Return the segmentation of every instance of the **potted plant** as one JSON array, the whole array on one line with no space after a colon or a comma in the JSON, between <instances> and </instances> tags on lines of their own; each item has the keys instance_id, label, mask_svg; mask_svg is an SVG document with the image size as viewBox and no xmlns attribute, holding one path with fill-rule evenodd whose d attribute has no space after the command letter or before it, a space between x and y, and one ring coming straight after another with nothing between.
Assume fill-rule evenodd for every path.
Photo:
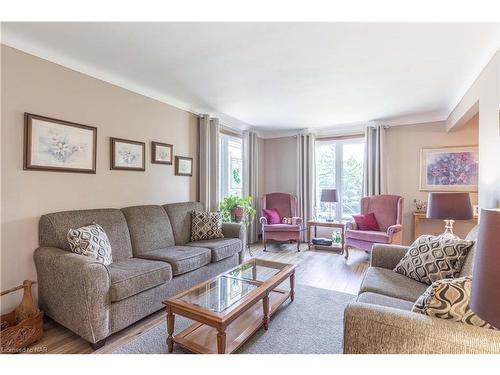
<instances>
[{"instance_id":1,"label":"potted plant","mask_svg":"<svg viewBox=\"0 0 500 375\"><path fill-rule=\"evenodd\" d=\"M247 226L255 218L256 214L256 210L252 206L252 198L251 196L245 198L233 195L225 197L219 206L223 222L244 222Z\"/></svg>"}]
</instances>

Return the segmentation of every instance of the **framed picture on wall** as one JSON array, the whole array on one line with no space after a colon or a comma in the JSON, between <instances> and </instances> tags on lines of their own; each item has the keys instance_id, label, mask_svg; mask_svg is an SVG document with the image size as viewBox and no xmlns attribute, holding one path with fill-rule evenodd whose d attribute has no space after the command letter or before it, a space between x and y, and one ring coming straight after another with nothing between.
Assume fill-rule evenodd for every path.
<instances>
[{"instance_id":1,"label":"framed picture on wall","mask_svg":"<svg viewBox=\"0 0 500 375\"><path fill-rule=\"evenodd\" d=\"M143 142L129 140L117 138L110 138L110 158L111 164L110 168L113 170L145 171L145 143Z\"/></svg>"},{"instance_id":2,"label":"framed picture on wall","mask_svg":"<svg viewBox=\"0 0 500 375\"><path fill-rule=\"evenodd\" d=\"M421 148L420 175L420 191L465 192L477 192L478 178L478 150L477 146L452 146L454 147L431 148Z\"/></svg>"},{"instance_id":3,"label":"framed picture on wall","mask_svg":"<svg viewBox=\"0 0 500 375\"><path fill-rule=\"evenodd\" d=\"M87 173L96 173L97 137L97 128L85 125L27 113L25 113L24 150L24 162L23 169L28 170L54 171Z\"/></svg>"},{"instance_id":4,"label":"framed picture on wall","mask_svg":"<svg viewBox=\"0 0 500 375\"><path fill-rule=\"evenodd\" d=\"M189 176L191 177L193 173L193 159L189 157L177 156L175 156L175 175L180 176Z\"/></svg>"},{"instance_id":5,"label":"framed picture on wall","mask_svg":"<svg viewBox=\"0 0 500 375\"><path fill-rule=\"evenodd\" d=\"M164 164L169 165L173 164L173 145L164 143L156 142L151 142L151 162L157 164Z\"/></svg>"}]
</instances>

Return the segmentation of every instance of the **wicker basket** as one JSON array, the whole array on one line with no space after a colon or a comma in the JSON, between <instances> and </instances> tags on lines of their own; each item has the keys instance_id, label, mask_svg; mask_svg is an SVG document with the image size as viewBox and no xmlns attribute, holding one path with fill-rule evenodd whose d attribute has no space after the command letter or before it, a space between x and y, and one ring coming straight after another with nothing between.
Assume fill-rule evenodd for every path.
<instances>
[{"instance_id":1,"label":"wicker basket","mask_svg":"<svg viewBox=\"0 0 500 375\"><path fill-rule=\"evenodd\" d=\"M0 349L0 353L18 353L22 349L39 340L43 335L43 314L34 304L31 294L31 286L33 282L25 280L22 285L1 293L2 296L20 289L24 289L24 293L22 301L16 309L9 313L1 315L1 325L0 336L1 340Z\"/></svg>"}]
</instances>

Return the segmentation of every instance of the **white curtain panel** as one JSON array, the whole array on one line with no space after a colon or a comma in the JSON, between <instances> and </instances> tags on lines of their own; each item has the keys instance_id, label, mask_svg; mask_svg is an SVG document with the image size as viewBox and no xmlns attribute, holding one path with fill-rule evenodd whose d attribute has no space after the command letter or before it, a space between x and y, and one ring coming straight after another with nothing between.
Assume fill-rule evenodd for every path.
<instances>
[{"instance_id":1,"label":"white curtain panel","mask_svg":"<svg viewBox=\"0 0 500 375\"><path fill-rule=\"evenodd\" d=\"M307 221L313 218L315 187L315 137L312 133L297 135L298 172L298 176L297 189L299 205L299 215L303 221L303 226L305 226ZM305 232L303 232L301 236L303 241L305 241Z\"/></svg>"},{"instance_id":2,"label":"white curtain panel","mask_svg":"<svg viewBox=\"0 0 500 375\"><path fill-rule=\"evenodd\" d=\"M367 196L383 194L387 193L387 182L385 156L385 133L386 127L383 125L368 125L365 132L365 155L363 179L363 196Z\"/></svg>"},{"instance_id":3,"label":"white curtain panel","mask_svg":"<svg viewBox=\"0 0 500 375\"><path fill-rule=\"evenodd\" d=\"M244 167L245 171L244 188L244 192L245 196L252 196L252 206L257 209L258 207L258 184L259 176L258 153L258 147L257 136L255 132L249 131L244 136ZM253 243L257 241L258 235L258 226L255 218L250 224L247 233L249 243ZM259 213L257 215L258 218Z\"/></svg>"},{"instance_id":4,"label":"white curtain panel","mask_svg":"<svg viewBox=\"0 0 500 375\"><path fill-rule=\"evenodd\" d=\"M210 119L209 115L203 114L199 119L199 199L208 211L218 211L218 201L219 167L218 169L219 155L219 146L218 148L220 128L219 120L215 118Z\"/></svg>"}]
</instances>

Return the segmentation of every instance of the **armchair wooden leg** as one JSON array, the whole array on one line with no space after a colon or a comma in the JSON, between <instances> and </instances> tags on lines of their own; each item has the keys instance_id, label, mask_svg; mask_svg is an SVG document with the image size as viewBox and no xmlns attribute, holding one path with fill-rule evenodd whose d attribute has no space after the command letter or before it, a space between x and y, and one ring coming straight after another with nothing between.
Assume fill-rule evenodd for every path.
<instances>
[{"instance_id":1,"label":"armchair wooden leg","mask_svg":"<svg viewBox=\"0 0 500 375\"><path fill-rule=\"evenodd\" d=\"M264 247L263 251L266 252L267 251L266 244L266 240L267 239L263 238L263 247Z\"/></svg>"},{"instance_id":2,"label":"armchair wooden leg","mask_svg":"<svg viewBox=\"0 0 500 375\"><path fill-rule=\"evenodd\" d=\"M301 239L297 240L297 251L300 252L300 240Z\"/></svg>"}]
</instances>

